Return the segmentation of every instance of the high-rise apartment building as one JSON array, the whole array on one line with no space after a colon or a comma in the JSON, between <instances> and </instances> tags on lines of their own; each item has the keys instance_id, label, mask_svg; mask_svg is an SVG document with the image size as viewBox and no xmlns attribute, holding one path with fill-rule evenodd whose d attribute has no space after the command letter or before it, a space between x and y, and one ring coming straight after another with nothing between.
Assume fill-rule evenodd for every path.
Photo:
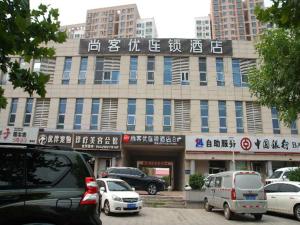
<instances>
[{"instance_id":1,"label":"high-rise apartment building","mask_svg":"<svg viewBox=\"0 0 300 225\"><path fill-rule=\"evenodd\" d=\"M220 39L243 40L251 40L261 32L263 28L262 24L257 20L254 14L254 9L256 5L263 6L263 0L211 0L211 13L212 35L212 39Z\"/></svg>"},{"instance_id":2,"label":"high-rise apartment building","mask_svg":"<svg viewBox=\"0 0 300 225\"><path fill-rule=\"evenodd\" d=\"M211 25L210 18L209 16L205 16L203 17L199 17L195 18L195 35L197 39L211 39Z\"/></svg>"},{"instance_id":3,"label":"high-rise apartment building","mask_svg":"<svg viewBox=\"0 0 300 225\"><path fill-rule=\"evenodd\" d=\"M141 19L137 20L136 27L136 37L143 38L157 38L157 31L155 22L154 18L144 18L146 19Z\"/></svg>"},{"instance_id":4,"label":"high-rise apartment building","mask_svg":"<svg viewBox=\"0 0 300 225\"><path fill-rule=\"evenodd\" d=\"M131 4L127 5L115 6L112 7L93 9L87 11L86 24L86 30L85 37L88 38L128 38L136 36L136 23L140 16L136 4Z\"/></svg>"},{"instance_id":5,"label":"high-rise apartment building","mask_svg":"<svg viewBox=\"0 0 300 225\"><path fill-rule=\"evenodd\" d=\"M74 24L62 26L60 28L61 31L66 31L68 40L69 39L77 39L84 38L85 32L85 23L82 23L78 24Z\"/></svg>"}]
</instances>

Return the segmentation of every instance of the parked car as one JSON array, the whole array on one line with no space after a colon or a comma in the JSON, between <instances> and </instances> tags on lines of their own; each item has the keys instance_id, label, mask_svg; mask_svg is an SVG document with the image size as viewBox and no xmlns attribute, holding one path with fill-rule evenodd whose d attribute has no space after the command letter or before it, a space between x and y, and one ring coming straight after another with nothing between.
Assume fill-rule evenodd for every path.
<instances>
[{"instance_id":1,"label":"parked car","mask_svg":"<svg viewBox=\"0 0 300 225\"><path fill-rule=\"evenodd\" d=\"M110 215L112 213L139 213L142 208L142 201L138 193L124 181L120 179L106 178L101 178L96 180L100 188L101 200L101 209L103 209L106 215Z\"/></svg>"},{"instance_id":2,"label":"parked car","mask_svg":"<svg viewBox=\"0 0 300 225\"><path fill-rule=\"evenodd\" d=\"M265 180L265 183L268 184L273 183L271 182L285 181L289 181L288 176L290 171L297 169L299 168L297 167L283 167L285 168L281 168L276 170L275 171L270 177Z\"/></svg>"},{"instance_id":3,"label":"parked car","mask_svg":"<svg viewBox=\"0 0 300 225\"><path fill-rule=\"evenodd\" d=\"M140 170L136 168L130 167L110 167L103 174L102 172L102 177L106 177L113 178L121 179L125 181L137 190L145 190L149 193L147 194L153 195L157 194L157 192L165 190L166 186L166 182L164 180L157 177L149 176Z\"/></svg>"},{"instance_id":4,"label":"parked car","mask_svg":"<svg viewBox=\"0 0 300 225\"><path fill-rule=\"evenodd\" d=\"M299 220L300 220L300 182L296 182L286 181L288 182L281 181L283 182L278 182L269 184L265 186L265 191L267 195L268 207L268 211L276 212L281 213L293 215Z\"/></svg>"},{"instance_id":5,"label":"parked car","mask_svg":"<svg viewBox=\"0 0 300 225\"><path fill-rule=\"evenodd\" d=\"M81 153L77 152L70 148L66 149L63 147L16 144L0 144L0 224L29 224L33 223L55 225L101 225L98 187L90 167Z\"/></svg>"},{"instance_id":6,"label":"parked car","mask_svg":"<svg viewBox=\"0 0 300 225\"><path fill-rule=\"evenodd\" d=\"M259 173L252 171L228 171L215 174L209 177L205 184L204 189L204 206L206 211L210 211L214 208L224 209L224 215L227 220L232 218L233 213L246 213L254 215L256 220L261 220L263 215L267 210L267 205L266 196L264 192L264 187Z\"/></svg>"}]
</instances>

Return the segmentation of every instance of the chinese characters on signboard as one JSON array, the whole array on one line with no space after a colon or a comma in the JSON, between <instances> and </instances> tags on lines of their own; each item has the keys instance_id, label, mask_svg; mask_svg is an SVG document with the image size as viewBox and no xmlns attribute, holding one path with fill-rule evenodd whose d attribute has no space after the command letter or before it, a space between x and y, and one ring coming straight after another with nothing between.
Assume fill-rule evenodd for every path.
<instances>
[{"instance_id":1,"label":"chinese characters on signboard","mask_svg":"<svg viewBox=\"0 0 300 225\"><path fill-rule=\"evenodd\" d=\"M21 128L15 127L5 127L0 129L0 142L7 143L16 143L31 144L35 144L37 139L38 133L38 128L26 127L19 127Z\"/></svg>"},{"instance_id":2,"label":"chinese characters on signboard","mask_svg":"<svg viewBox=\"0 0 300 225\"><path fill-rule=\"evenodd\" d=\"M219 136L219 137L214 136L208 137L210 136L187 136L187 142L186 149L187 151L191 150L192 151L196 150L201 151L225 151L248 152L300 152L300 139L288 137L255 137L251 136L251 137L246 136L236 137L229 137L225 136L223 137Z\"/></svg>"},{"instance_id":3,"label":"chinese characters on signboard","mask_svg":"<svg viewBox=\"0 0 300 225\"><path fill-rule=\"evenodd\" d=\"M184 136L176 135L150 135L130 134L124 134L123 137L123 144L140 145L158 145L177 146L183 146L184 148L185 142L185 138Z\"/></svg>"},{"instance_id":4,"label":"chinese characters on signboard","mask_svg":"<svg viewBox=\"0 0 300 225\"><path fill-rule=\"evenodd\" d=\"M38 143L44 145L52 145L67 146L82 150L120 150L120 145L121 135L115 134L107 134L85 133L76 133L56 132L39 132Z\"/></svg>"},{"instance_id":5,"label":"chinese characters on signboard","mask_svg":"<svg viewBox=\"0 0 300 225\"><path fill-rule=\"evenodd\" d=\"M147 38L139 39L125 39L81 39L80 42L79 53L82 54L146 54L183 54L206 55L232 55L232 44L231 40L213 40L191 39L145 39Z\"/></svg>"}]
</instances>

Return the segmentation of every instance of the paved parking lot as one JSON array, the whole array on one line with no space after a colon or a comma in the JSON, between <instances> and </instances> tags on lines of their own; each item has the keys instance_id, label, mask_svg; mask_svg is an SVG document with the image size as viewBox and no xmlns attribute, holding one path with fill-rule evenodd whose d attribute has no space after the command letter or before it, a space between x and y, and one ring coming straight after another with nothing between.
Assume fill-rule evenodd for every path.
<instances>
[{"instance_id":1,"label":"paved parking lot","mask_svg":"<svg viewBox=\"0 0 300 225\"><path fill-rule=\"evenodd\" d=\"M285 225L299 225L299 222L291 217L286 216L274 215L264 215L262 221L256 222L252 216L235 216L233 220L229 221L225 220L222 211L207 212L203 209L185 209L159 208L143 208L139 215L129 215L125 214L119 215L119 214L111 216L106 216L103 212L101 215L101 219L104 225L168 225L216 225L239 224L244 223L248 225L256 224Z\"/></svg>"}]
</instances>

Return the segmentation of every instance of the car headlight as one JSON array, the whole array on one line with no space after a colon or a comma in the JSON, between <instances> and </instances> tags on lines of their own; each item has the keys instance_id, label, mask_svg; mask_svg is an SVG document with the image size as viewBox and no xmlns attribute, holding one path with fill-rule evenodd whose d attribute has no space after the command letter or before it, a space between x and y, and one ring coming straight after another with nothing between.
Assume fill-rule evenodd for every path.
<instances>
[{"instance_id":1,"label":"car headlight","mask_svg":"<svg viewBox=\"0 0 300 225\"><path fill-rule=\"evenodd\" d=\"M112 199L115 201L119 201L122 202L123 201L122 198L118 197L120 196L112 195Z\"/></svg>"}]
</instances>

